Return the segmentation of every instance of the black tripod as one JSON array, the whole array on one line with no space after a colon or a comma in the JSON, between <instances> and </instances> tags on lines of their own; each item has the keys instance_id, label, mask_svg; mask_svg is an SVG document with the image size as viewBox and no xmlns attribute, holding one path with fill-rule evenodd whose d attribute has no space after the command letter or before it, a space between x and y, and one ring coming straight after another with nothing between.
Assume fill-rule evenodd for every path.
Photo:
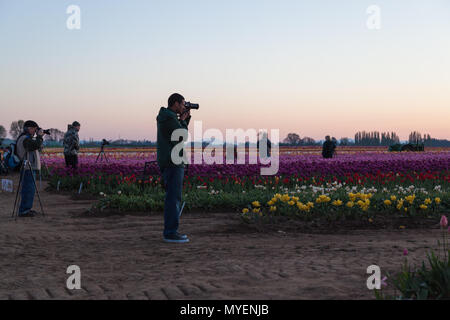
<instances>
[{"instance_id":1,"label":"black tripod","mask_svg":"<svg viewBox=\"0 0 450 320\"><path fill-rule=\"evenodd\" d=\"M23 181L25 174L25 170L30 170L35 190L37 194L39 200L40 206L42 213L43 216L45 216L38 188L37 187L36 182L31 164L26 158L22 163L20 171L20 178L19 183L16 194L13 211L11 217L13 217L17 220L18 211L17 213L15 208L20 209L17 207L19 194L21 190L21 187L23 187Z\"/></svg>"},{"instance_id":2,"label":"black tripod","mask_svg":"<svg viewBox=\"0 0 450 320\"><path fill-rule=\"evenodd\" d=\"M104 151L104 146L106 145L102 144L101 147L101 149L97 157L96 161L97 163L100 157L100 161L104 161L102 160L105 159L107 163L108 162L109 162L105 152Z\"/></svg>"},{"instance_id":3,"label":"black tripod","mask_svg":"<svg viewBox=\"0 0 450 320\"><path fill-rule=\"evenodd\" d=\"M4 162L5 160L3 154L3 152L0 152L0 175L7 175L9 171ZM4 150L0 148L0 151L2 151Z\"/></svg>"},{"instance_id":4,"label":"black tripod","mask_svg":"<svg viewBox=\"0 0 450 320\"><path fill-rule=\"evenodd\" d=\"M0 175L7 175L9 171L4 164L2 159L0 159Z\"/></svg>"}]
</instances>

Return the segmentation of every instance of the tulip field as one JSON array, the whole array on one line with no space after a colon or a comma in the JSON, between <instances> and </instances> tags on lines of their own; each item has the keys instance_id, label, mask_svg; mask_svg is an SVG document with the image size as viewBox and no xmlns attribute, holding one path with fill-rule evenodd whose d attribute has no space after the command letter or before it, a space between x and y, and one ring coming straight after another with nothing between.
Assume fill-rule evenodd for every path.
<instances>
[{"instance_id":1,"label":"tulip field","mask_svg":"<svg viewBox=\"0 0 450 320\"><path fill-rule=\"evenodd\" d=\"M187 211L218 212L230 210L239 213L244 222L263 221L272 217L283 216L306 220L324 217L328 219L365 219L369 221L380 215L432 217L450 211L450 149L440 148L430 148L423 152L390 153L380 147L339 147L335 159L321 159L319 147L280 148L280 161L278 174L274 176L261 176L259 164L191 164L186 168L183 194ZM103 211L128 212L158 212L163 211L164 191L161 185L160 172L155 162L156 149L108 149L107 154L109 161L96 161L98 149L83 149L79 157L80 167L76 170L66 168L60 149L48 149L42 159L48 168L48 177L51 188L55 190L87 193L98 198L95 209ZM150 162L145 173L144 168L146 162Z\"/></svg>"}]
</instances>

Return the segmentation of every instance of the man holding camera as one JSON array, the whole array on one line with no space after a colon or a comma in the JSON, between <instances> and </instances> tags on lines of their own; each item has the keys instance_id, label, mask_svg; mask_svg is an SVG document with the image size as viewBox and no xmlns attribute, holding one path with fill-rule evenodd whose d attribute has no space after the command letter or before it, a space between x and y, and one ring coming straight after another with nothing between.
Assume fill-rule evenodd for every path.
<instances>
[{"instance_id":1,"label":"man holding camera","mask_svg":"<svg viewBox=\"0 0 450 320\"><path fill-rule=\"evenodd\" d=\"M178 233L178 229L181 207L182 193L184 173L184 164L176 165L173 163L171 155L173 147L180 142L172 140L172 133L178 129L187 129L191 118L190 114L190 110L185 107L186 103L184 97L176 93L170 96L168 100L168 108L161 108L157 117L157 160L165 185L166 194L164 208L164 230L163 234L165 242L178 243L184 243L189 242L188 236Z\"/></svg>"},{"instance_id":2,"label":"man holding camera","mask_svg":"<svg viewBox=\"0 0 450 320\"><path fill-rule=\"evenodd\" d=\"M63 142L64 148L64 155L65 159L66 167L71 167L75 170L78 166L78 152L80 148L79 137L78 133L80 129L80 122L74 121L72 125L68 125L68 131L65 133Z\"/></svg>"},{"instance_id":3,"label":"man holding camera","mask_svg":"<svg viewBox=\"0 0 450 320\"><path fill-rule=\"evenodd\" d=\"M43 140L44 130L41 129L36 122L29 120L24 123L23 131L18 138L16 142L17 154L21 161L29 161L32 170L27 166L23 166L23 172L21 172L22 181L21 200L18 215L20 217L32 217L36 215L36 211L32 210L35 192L35 172L41 169L40 157L39 152L42 146ZM36 138L33 137L37 134Z\"/></svg>"}]
</instances>

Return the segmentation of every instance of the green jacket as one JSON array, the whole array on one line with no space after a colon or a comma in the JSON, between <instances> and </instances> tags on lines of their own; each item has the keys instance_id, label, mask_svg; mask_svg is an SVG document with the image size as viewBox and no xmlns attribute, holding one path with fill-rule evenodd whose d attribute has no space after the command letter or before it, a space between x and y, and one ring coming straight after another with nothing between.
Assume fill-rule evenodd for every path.
<instances>
[{"instance_id":1,"label":"green jacket","mask_svg":"<svg viewBox=\"0 0 450 320\"><path fill-rule=\"evenodd\" d=\"M77 154L80 149L80 145L78 132L76 128L70 125L68 131L65 133L63 142L64 150L64 155L77 155Z\"/></svg>"},{"instance_id":2,"label":"green jacket","mask_svg":"<svg viewBox=\"0 0 450 320\"><path fill-rule=\"evenodd\" d=\"M177 119L177 114L171 110L167 108L162 107L157 117L157 161L161 171L163 171L164 168L173 166L184 167L184 164L176 165L172 162L171 158L171 154L173 147L179 143L178 141L171 141L171 137L173 132L177 129L188 129L189 122L191 117L188 117L185 121Z\"/></svg>"}]
</instances>

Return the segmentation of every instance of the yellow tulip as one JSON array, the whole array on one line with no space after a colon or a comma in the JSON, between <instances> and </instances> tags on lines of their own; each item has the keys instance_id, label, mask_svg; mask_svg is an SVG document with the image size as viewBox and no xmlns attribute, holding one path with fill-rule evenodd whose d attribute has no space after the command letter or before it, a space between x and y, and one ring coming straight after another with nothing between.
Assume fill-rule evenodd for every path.
<instances>
[{"instance_id":1,"label":"yellow tulip","mask_svg":"<svg viewBox=\"0 0 450 320\"><path fill-rule=\"evenodd\" d=\"M413 203L415 199L415 195L411 195L406 197L405 198L406 202L407 200L410 204L414 204Z\"/></svg>"}]
</instances>

